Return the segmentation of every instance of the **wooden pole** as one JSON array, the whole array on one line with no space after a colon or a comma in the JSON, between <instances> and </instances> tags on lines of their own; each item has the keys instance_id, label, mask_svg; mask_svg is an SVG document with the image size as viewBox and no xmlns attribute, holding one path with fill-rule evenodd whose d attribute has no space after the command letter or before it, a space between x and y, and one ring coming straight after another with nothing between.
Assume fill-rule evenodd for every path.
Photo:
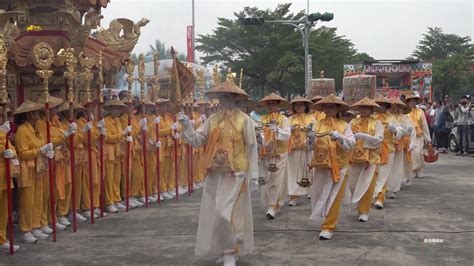
<instances>
[{"instance_id":1,"label":"wooden pole","mask_svg":"<svg viewBox=\"0 0 474 266\"><path fill-rule=\"evenodd\" d=\"M134 78L133 79L134 72L134 68L133 63L131 58L129 58L126 63L126 70L128 77L127 76L128 88L127 98L128 102L128 118L127 125L131 127L132 104L133 103L132 98L132 85ZM131 147L131 143L127 141L126 165L125 167L126 173L125 177L126 179L125 183L126 187L125 189L126 191L126 211L128 212L129 208L130 188L130 181Z\"/></svg>"},{"instance_id":2,"label":"wooden pole","mask_svg":"<svg viewBox=\"0 0 474 266\"><path fill-rule=\"evenodd\" d=\"M159 102L160 104L159 97L160 86L159 81L159 75L158 71L159 67L159 52L155 51L154 54L154 68L153 87L154 97L156 109L156 117L159 118ZM160 147L156 147L156 167L157 189L157 193L158 197L157 202L158 204L161 203L161 182L160 169L161 171L160 164ZM155 133L156 141L160 141L160 137L159 124L155 124Z\"/></svg>"},{"instance_id":3,"label":"wooden pole","mask_svg":"<svg viewBox=\"0 0 474 266\"><path fill-rule=\"evenodd\" d=\"M146 118L145 95L145 85L144 72L145 70L144 55L140 53L139 60L138 71L140 86L140 95L141 107L141 111L143 118ZM143 156L143 164L144 180L145 202L145 207L148 207L149 201L148 197L149 195L148 186L148 182L147 159L147 130L143 128L141 129L142 133Z\"/></svg>"},{"instance_id":4,"label":"wooden pole","mask_svg":"<svg viewBox=\"0 0 474 266\"><path fill-rule=\"evenodd\" d=\"M104 168L104 143L105 139L104 135L100 134L99 139L99 173L100 181L99 179L100 185L100 217L102 218L104 217L105 199L105 191ZM98 101L97 113L98 121L101 121L103 118L103 113L102 111L104 103L104 94L103 90L104 84L103 71L102 50L99 53L99 78L98 97ZM91 190L90 197L93 198L93 191ZM91 200L91 209L93 209L93 200ZM89 182L92 182L91 178ZM90 215L93 215L92 211Z\"/></svg>"}]
</instances>

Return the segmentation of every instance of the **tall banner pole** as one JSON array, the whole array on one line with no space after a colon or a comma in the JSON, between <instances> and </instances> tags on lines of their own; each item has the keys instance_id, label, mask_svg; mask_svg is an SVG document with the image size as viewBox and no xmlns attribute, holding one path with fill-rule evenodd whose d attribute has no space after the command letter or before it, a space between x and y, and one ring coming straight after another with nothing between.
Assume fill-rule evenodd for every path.
<instances>
[{"instance_id":1,"label":"tall banner pole","mask_svg":"<svg viewBox=\"0 0 474 266\"><path fill-rule=\"evenodd\" d=\"M149 201L148 181L147 156L147 131L146 127L141 129L142 133L143 156L143 165L144 179L145 201L145 207L148 207ZM141 53L139 57L138 74L140 85L140 91L141 111L144 119L146 117L145 96L145 80L144 76L145 68L144 55Z\"/></svg>"},{"instance_id":2,"label":"tall banner pole","mask_svg":"<svg viewBox=\"0 0 474 266\"><path fill-rule=\"evenodd\" d=\"M174 139L174 134L177 134L177 130L174 130L173 133L174 155L175 175L175 190L176 196L175 200L177 201L179 198L179 173L178 154L178 146L179 142L175 137ZM171 52L173 63L173 65L175 65L176 55L176 53L173 47L171 47ZM176 94L176 102L177 106L174 108L179 109L180 109L181 100L179 97L179 100ZM175 80L174 81L179 83L179 76L174 72L178 72L174 69L172 70L175 75L171 75L174 76ZM174 123L176 123L176 113L175 115L174 113L173 118ZM172 89L174 88L169 88Z\"/></svg>"},{"instance_id":3,"label":"tall banner pole","mask_svg":"<svg viewBox=\"0 0 474 266\"><path fill-rule=\"evenodd\" d=\"M38 69L34 72L43 80L42 84L43 94L45 105L46 127L46 133L47 143L51 143L51 127L50 123L49 100L49 78L55 73L50 69L54 60L54 53L50 45L42 42L37 44L33 49L34 61L35 67ZM57 238L56 221L56 217L55 186L55 175L53 167L53 158L47 158L48 168L49 183L50 201L50 213L51 215L53 242L56 242Z\"/></svg>"},{"instance_id":4,"label":"tall banner pole","mask_svg":"<svg viewBox=\"0 0 474 266\"><path fill-rule=\"evenodd\" d=\"M6 80L7 71L6 69L6 65L8 61L8 52L5 46L4 39L3 35L0 35L0 78L1 82L0 99L0 105L2 106L3 116L3 123L8 122L8 113L7 106L9 101L8 96ZM12 215L13 210L12 205L12 187L11 183L12 181L11 177L10 160L9 158L4 158L5 162L5 170L7 193L7 220L8 224L9 246L9 252L12 256L14 253L14 229ZM5 138L6 139L5 146L5 150L9 150L9 132L7 132Z\"/></svg>"},{"instance_id":5,"label":"tall banner pole","mask_svg":"<svg viewBox=\"0 0 474 266\"><path fill-rule=\"evenodd\" d=\"M82 78L85 83L85 90L86 104L92 104L90 85L91 81L93 78L93 74L91 70L95 63L95 59L86 57L82 51L79 55L79 61L84 71L82 74ZM91 217L91 223L94 223L94 213L93 211L94 207L93 202L94 204L93 197L93 182L92 159L92 135L91 130L87 130L87 143L88 143L87 147L88 167L88 172L90 188L90 192L89 197L90 197ZM87 120L88 123L93 121L93 116L92 111L88 111Z\"/></svg>"},{"instance_id":6,"label":"tall banner pole","mask_svg":"<svg viewBox=\"0 0 474 266\"><path fill-rule=\"evenodd\" d=\"M102 218L104 217L105 199L105 191L104 168L104 143L105 139L104 135L100 134L99 139L99 178L100 196L99 200L100 212L100 217ZM104 92L103 91L104 85L103 68L103 64L102 51L99 51L99 78L98 97L98 101L97 113L98 121L101 121L103 118ZM90 193L91 201L91 209L93 209L93 193L92 188ZM91 211L91 217L93 214ZM92 182L92 179L89 180Z\"/></svg>"},{"instance_id":7,"label":"tall banner pole","mask_svg":"<svg viewBox=\"0 0 474 266\"><path fill-rule=\"evenodd\" d=\"M77 76L77 72L75 71L78 61L74 54L75 54L75 50L72 48L65 49L61 49L57 55L59 59L65 61L66 70L64 73L64 77L66 78L68 87L68 92L67 96L69 107L69 123L73 123L75 121L74 116L73 104L74 102L74 80ZM70 163L71 181L71 197L72 219L72 230L74 233L77 232L77 220L76 213L77 215L76 196L76 187L75 164L75 155L74 138L75 134L71 134L69 138Z\"/></svg>"},{"instance_id":8,"label":"tall banner pole","mask_svg":"<svg viewBox=\"0 0 474 266\"><path fill-rule=\"evenodd\" d=\"M128 86L127 101L128 99L128 122L127 126L131 126L132 104L133 103L132 98L132 84L134 79L133 74L134 76L134 68L133 63L131 58L129 58L126 63L126 72L128 76L127 78ZM126 144L127 146L125 168L126 173L125 176L126 180L125 184L126 188L125 187L126 193L125 191L126 197L126 211L128 212L129 208L130 188L130 176L131 152L131 143L127 141Z\"/></svg>"},{"instance_id":9,"label":"tall banner pole","mask_svg":"<svg viewBox=\"0 0 474 266\"><path fill-rule=\"evenodd\" d=\"M159 97L160 88L159 79L159 52L155 51L154 54L154 66L153 87L154 97L156 108L156 118L159 119ZM160 169L161 171L160 164L160 147L156 147L156 164L157 192L158 198L157 200L158 204L161 203L161 182ZM160 141L159 132L159 123L155 123L155 131L156 141Z\"/></svg>"}]
</instances>

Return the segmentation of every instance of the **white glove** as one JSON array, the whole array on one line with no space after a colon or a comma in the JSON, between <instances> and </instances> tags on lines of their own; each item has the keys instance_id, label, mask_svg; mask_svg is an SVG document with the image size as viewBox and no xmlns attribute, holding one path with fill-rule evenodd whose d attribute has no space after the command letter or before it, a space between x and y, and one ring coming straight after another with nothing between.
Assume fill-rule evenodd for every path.
<instances>
[{"instance_id":1,"label":"white glove","mask_svg":"<svg viewBox=\"0 0 474 266\"><path fill-rule=\"evenodd\" d=\"M87 122L84 127L83 126L82 132L85 133L91 130L93 127L92 121L88 122Z\"/></svg>"},{"instance_id":2,"label":"white glove","mask_svg":"<svg viewBox=\"0 0 474 266\"><path fill-rule=\"evenodd\" d=\"M190 125L194 128L196 124L195 120L190 120Z\"/></svg>"},{"instance_id":3,"label":"white glove","mask_svg":"<svg viewBox=\"0 0 474 266\"><path fill-rule=\"evenodd\" d=\"M104 128L100 128L100 134L105 136L106 134L106 129Z\"/></svg>"},{"instance_id":4,"label":"white glove","mask_svg":"<svg viewBox=\"0 0 474 266\"><path fill-rule=\"evenodd\" d=\"M141 129L146 131L147 129L147 118L142 118L139 122L139 124L141 128Z\"/></svg>"},{"instance_id":5,"label":"white glove","mask_svg":"<svg viewBox=\"0 0 474 266\"><path fill-rule=\"evenodd\" d=\"M132 126L127 126L123 131L123 135L128 135L132 130Z\"/></svg>"},{"instance_id":6,"label":"white glove","mask_svg":"<svg viewBox=\"0 0 474 266\"><path fill-rule=\"evenodd\" d=\"M105 121L106 120L102 119L98 122L98 127L101 128L105 128Z\"/></svg>"},{"instance_id":7,"label":"white glove","mask_svg":"<svg viewBox=\"0 0 474 266\"><path fill-rule=\"evenodd\" d=\"M66 138L76 133L77 131L77 124L73 122L69 124L68 129L65 133L64 131L64 135Z\"/></svg>"},{"instance_id":8,"label":"white glove","mask_svg":"<svg viewBox=\"0 0 474 266\"><path fill-rule=\"evenodd\" d=\"M409 151L413 151L415 149L415 145L411 143L409 146Z\"/></svg>"},{"instance_id":9,"label":"white glove","mask_svg":"<svg viewBox=\"0 0 474 266\"><path fill-rule=\"evenodd\" d=\"M8 121L4 122L1 126L0 124L0 131L3 132L8 133L11 129L10 125L10 121Z\"/></svg>"},{"instance_id":10,"label":"white glove","mask_svg":"<svg viewBox=\"0 0 474 266\"><path fill-rule=\"evenodd\" d=\"M50 143L43 145L40 149L40 151L44 154L45 154L49 151L53 151L53 144L51 143Z\"/></svg>"},{"instance_id":11,"label":"white glove","mask_svg":"<svg viewBox=\"0 0 474 266\"><path fill-rule=\"evenodd\" d=\"M201 114L200 118L202 123L203 122L207 119L207 118L205 114Z\"/></svg>"},{"instance_id":12,"label":"white glove","mask_svg":"<svg viewBox=\"0 0 474 266\"><path fill-rule=\"evenodd\" d=\"M90 114L90 119L91 121L95 121L95 119L94 114Z\"/></svg>"},{"instance_id":13,"label":"white glove","mask_svg":"<svg viewBox=\"0 0 474 266\"><path fill-rule=\"evenodd\" d=\"M4 158L9 159L13 158L14 156L14 154L12 150L11 149L7 149L3 151L3 154Z\"/></svg>"},{"instance_id":14,"label":"white glove","mask_svg":"<svg viewBox=\"0 0 474 266\"><path fill-rule=\"evenodd\" d=\"M343 139L341 134L339 132L335 131L331 131L330 134L331 140L335 141L337 140L341 140Z\"/></svg>"},{"instance_id":15,"label":"white glove","mask_svg":"<svg viewBox=\"0 0 474 266\"><path fill-rule=\"evenodd\" d=\"M178 118L179 123L181 123L181 125L182 125L184 129L188 128L191 124L189 117L182 113L179 113Z\"/></svg>"},{"instance_id":16,"label":"white glove","mask_svg":"<svg viewBox=\"0 0 474 266\"><path fill-rule=\"evenodd\" d=\"M409 136L413 131L413 127L409 126L407 129L408 133Z\"/></svg>"},{"instance_id":17,"label":"white glove","mask_svg":"<svg viewBox=\"0 0 474 266\"><path fill-rule=\"evenodd\" d=\"M50 159L54 158L54 152L52 149L51 151L47 151L45 155L46 155L46 157Z\"/></svg>"},{"instance_id":18,"label":"white glove","mask_svg":"<svg viewBox=\"0 0 474 266\"><path fill-rule=\"evenodd\" d=\"M178 129L178 125L179 124L175 123L171 125L171 130L174 131Z\"/></svg>"},{"instance_id":19,"label":"white glove","mask_svg":"<svg viewBox=\"0 0 474 266\"><path fill-rule=\"evenodd\" d=\"M159 118L158 116L154 118L153 123L156 124L160 124L161 118L160 120L160 116Z\"/></svg>"},{"instance_id":20,"label":"white glove","mask_svg":"<svg viewBox=\"0 0 474 266\"><path fill-rule=\"evenodd\" d=\"M371 135L364 133L358 132L360 133L355 133L354 136L356 140L362 139L365 140L369 139L371 136Z\"/></svg>"},{"instance_id":21,"label":"white glove","mask_svg":"<svg viewBox=\"0 0 474 266\"><path fill-rule=\"evenodd\" d=\"M156 148L160 148L161 146L161 141L157 141L156 140L155 145Z\"/></svg>"},{"instance_id":22,"label":"white glove","mask_svg":"<svg viewBox=\"0 0 474 266\"><path fill-rule=\"evenodd\" d=\"M250 190L253 191L258 191L260 186L258 182L258 179L251 179L250 182Z\"/></svg>"},{"instance_id":23,"label":"white glove","mask_svg":"<svg viewBox=\"0 0 474 266\"><path fill-rule=\"evenodd\" d=\"M389 123L387 127L392 133L396 133L397 129L396 125L395 125L391 123L390 124Z\"/></svg>"},{"instance_id":24,"label":"white glove","mask_svg":"<svg viewBox=\"0 0 474 266\"><path fill-rule=\"evenodd\" d=\"M177 140L180 138L180 134L179 133L175 133L174 135L173 133L173 138Z\"/></svg>"},{"instance_id":25,"label":"white glove","mask_svg":"<svg viewBox=\"0 0 474 266\"><path fill-rule=\"evenodd\" d=\"M133 137L131 136L127 136L126 139L126 141L130 143L133 142Z\"/></svg>"}]
</instances>

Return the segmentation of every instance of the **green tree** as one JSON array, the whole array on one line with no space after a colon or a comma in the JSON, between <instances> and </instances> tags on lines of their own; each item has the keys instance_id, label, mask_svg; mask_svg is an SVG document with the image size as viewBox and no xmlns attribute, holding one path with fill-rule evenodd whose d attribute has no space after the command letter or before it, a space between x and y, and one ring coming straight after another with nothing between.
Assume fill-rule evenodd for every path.
<instances>
[{"instance_id":1,"label":"green tree","mask_svg":"<svg viewBox=\"0 0 474 266\"><path fill-rule=\"evenodd\" d=\"M465 93L471 93L474 88L474 75L470 68L473 63L474 55L474 46L469 36L461 36L454 34L444 33L441 28L436 27L434 28L428 27L428 31L423 36L412 55L414 58L433 63L433 89L438 97L448 94L452 98L456 99Z\"/></svg>"},{"instance_id":2,"label":"green tree","mask_svg":"<svg viewBox=\"0 0 474 266\"><path fill-rule=\"evenodd\" d=\"M294 13L290 12L291 3L278 5L274 10L262 10L255 7L245 7L242 11L234 13L235 19L218 18L218 26L210 35L198 35L196 49L204 53L203 63L218 63L231 68L237 73L242 67L244 71L244 88L254 97L261 97L271 91L279 91L284 96L304 93L304 51L300 33L290 26L279 24L267 23L257 26L246 26L239 22L239 18L246 17L262 17L266 20L298 20L304 16L304 11ZM340 88L343 72L342 65L351 61L357 54L351 41L342 36L337 36L335 28L322 27L314 29L310 36L309 45L312 56L313 70L318 72L324 68L327 77L334 77Z\"/></svg>"},{"instance_id":3,"label":"green tree","mask_svg":"<svg viewBox=\"0 0 474 266\"><path fill-rule=\"evenodd\" d=\"M474 46L471 42L471 36L464 36L464 37L454 34L444 33L441 28L437 27L434 28L428 27L428 32L424 34L412 55L412 56L416 58L424 61L431 62L442 59L446 59L451 56L458 54L464 54L470 58L474 57Z\"/></svg>"}]
</instances>

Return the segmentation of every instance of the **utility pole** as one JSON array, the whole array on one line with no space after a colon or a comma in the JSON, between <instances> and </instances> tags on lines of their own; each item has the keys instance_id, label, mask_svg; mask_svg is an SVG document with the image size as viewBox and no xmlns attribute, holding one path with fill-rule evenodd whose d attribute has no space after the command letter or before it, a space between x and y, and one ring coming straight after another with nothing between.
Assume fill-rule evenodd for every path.
<instances>
[{"instance_id":1,"label":"utility pole","mask_svg":"<svg viewBox=\"0 0 474 266\"><path fill-rule=\"evenodd\" d=\"M260 17L240 18L241 23L245 25L261 25L264 23L276 23L293 26L294 28L298 29L301 34L303 43L304 50L305 78L305 93L308 94L309 92L309 82L310 76L309 69L309 36L310 30L314 25L314 23L320 20L325 22L330 21L334 18L334 14L326 12L322 14L318 12L309 14L309 1L308 4L308 8L306 14L301 19L297 20L269 20L267 21Z\"/></svg>"}]
</instances>

